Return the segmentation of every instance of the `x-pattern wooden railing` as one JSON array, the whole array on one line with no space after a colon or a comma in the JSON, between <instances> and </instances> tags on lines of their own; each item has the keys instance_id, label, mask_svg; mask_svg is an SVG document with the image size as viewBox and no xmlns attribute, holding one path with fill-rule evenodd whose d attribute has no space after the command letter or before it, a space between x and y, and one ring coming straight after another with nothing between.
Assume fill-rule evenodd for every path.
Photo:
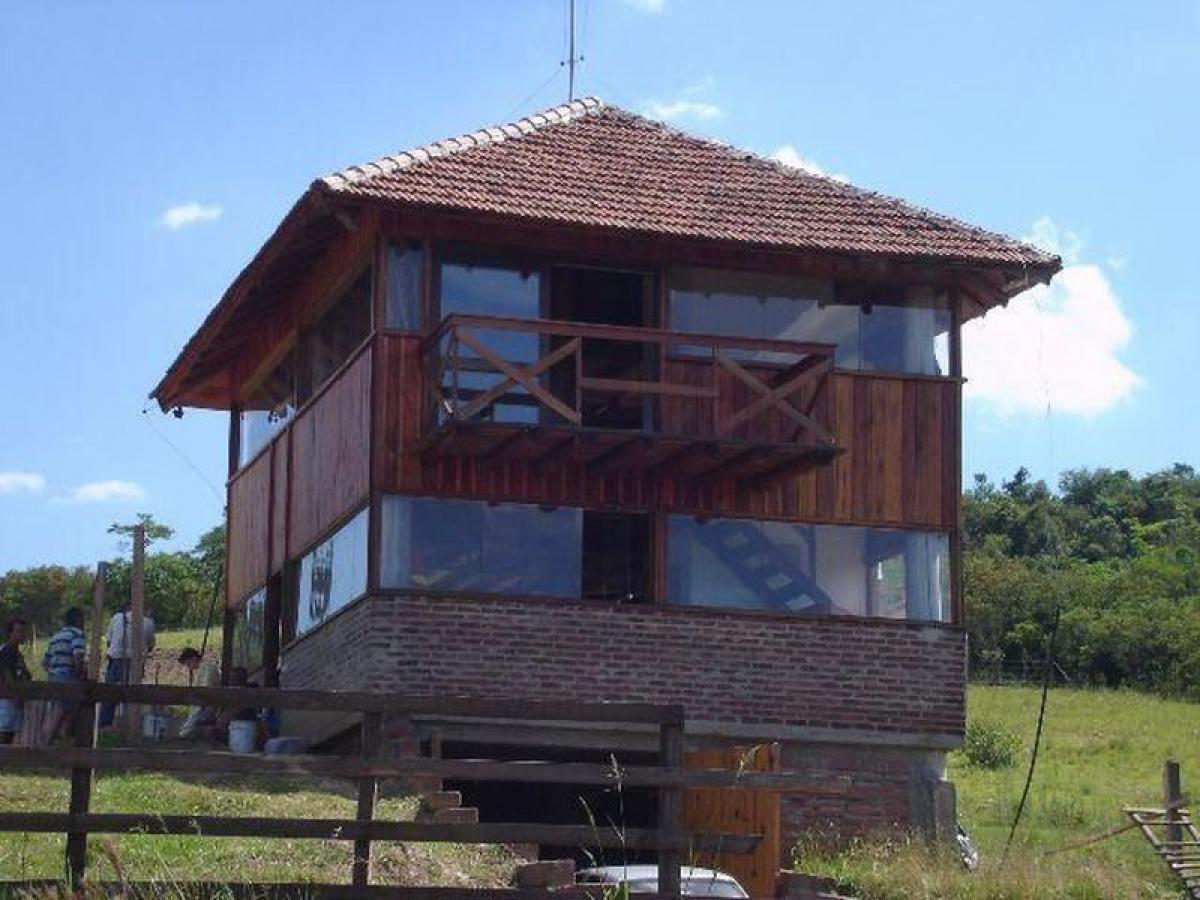
<instances>
[{"instance_id":1,"label":"x-pattern wooden railing","mask_svg":"<svg viewBox=\"0 0 1200 900\"><path fill-rule=\"evenodd\" d=\"M716 373L722 370L757 396L752 402L720 418L714 414L715 437L729 436L739 427L775 411L795 424L792 440L829 447L835 442L828 429L812 416L821 383L833 369L833 346L826 344L710 335L622 326L456 314L448 316L422 346L427 362L427 387L440 421L465 422L484 417L501 402L547 408L571 426L583 427L585 396L592 394L695 399L710 402L715 410L721 409L721 391ZM618 342L657 347L664 357L673 347L688 346L690 359L708 360L713 373L706 384L680 383L624 372L620 378L590 374L589 363L599 361ZM518 362L507 358L481 335L491 332L519 333L559 342L533 362ZM736 358L736 351L762 352L794 358L794 364L765 375ZM560 366L573 366L573 397L557 396L547 383L546 376ZM482 388L464 387L464 376L482 373L500 377L496 383ZM810 386L814 388L803 409L792 400Z\"/></svg>"}]
</instances>

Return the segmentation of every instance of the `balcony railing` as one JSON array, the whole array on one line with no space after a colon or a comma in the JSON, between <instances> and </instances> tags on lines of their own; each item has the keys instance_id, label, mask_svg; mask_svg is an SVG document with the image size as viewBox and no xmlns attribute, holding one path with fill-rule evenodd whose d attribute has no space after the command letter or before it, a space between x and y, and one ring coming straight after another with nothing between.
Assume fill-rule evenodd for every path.
<instances>
[{"instance_id":1,"label":"balcony railing","mask_svg":"<svg viewBox=\"0 0 1200 900\"><path fill-rule=\"evenodd\" d=\"M835 348L828 344L709 335L628 326L453 314L423 341L422 352L430 414L424 448L445 447L451 436L481 425L498 435L493 451L501 447L501 428L526 434L545 431L591 436L594 452L617 456L617 448L638 445L641 464L650 456L661 458L688 442L716 448L723 463L736 454L748 463L758 447L760 458L827 460L839 449L820 416Z\"/></svg>"}]
</instances>

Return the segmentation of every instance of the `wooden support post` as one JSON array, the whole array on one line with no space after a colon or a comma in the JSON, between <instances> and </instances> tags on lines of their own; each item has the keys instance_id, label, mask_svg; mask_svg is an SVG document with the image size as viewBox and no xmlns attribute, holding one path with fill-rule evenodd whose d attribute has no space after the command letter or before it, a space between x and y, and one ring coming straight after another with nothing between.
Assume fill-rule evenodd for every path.
<instances>
[{"instance_id":1,"label":"wooden support post","mask_svg":"<svg viewBox=\"0 0 1200 900\"><path fill-rule=\"evenodd\" d=\"M1163 784L1165 820L1165 841L1176 845L1183 840L1182 812L1177 808L1172 808L1172 804L1177 804L1182 795L1180 766L1178 762L1168 760L1164 762L1163 771Z\"/></svg>"},{"instance_id":2,"label":"wooden support post","mask_svg":"<svg viewBox=\"0 0 1200 900\"><path fill-rule=\"evenodd\" d=\"M677 849L658 851L658 894L666 898L677 898L681 896L681 878L682 852ZM660 727L660 766L678 769L683 767L684 723L681 719L663 722ZM678 788L664 787L659 790L658 831L678 833L682 826L682 791Z\"/></svg>"},{"instance_id":3,"label":"wooden support post","mask_svg":"<svg viewBox=\"0 0 1200 900\"><path fill-rule=\"evenodd\" d=\"M144 562L146 535L144 526L140 524L134 527L133 538L131 580L131 608L129 617L126 622L126 643L129 650L129 668L126 679L128 684L141 684L145 662L144 629ZM140 708L128 702L125 706L126 732L130 739L138 739L140 730Z\"/></svg>"},{"instance_id":4,"label":"wooden support post","mask_svg":"<svg viewBox=\"0 0 1200 900\"><path fill-rule=\"evenodd\" d=\"M107 572L107 563L98 561L94 583L93 598L88 656L88 676L91 681L98 681L101 677L102 637L105 631L104 611L105 583Z\"/></svg>"},{"instance_id":5,"label":"wooden support post","mask_svg":"<svg viewBox=\"0 0 1200 900\"><path fill-rule=\"evenodd\" d=\"M372 759L378 757L382 742L382 717L380 713L366 713L363 718L361 732L362 755L364 759ZM352 868L352 882L355 887L366 887L370 880L371 840L366 838L359 838L354 841L354 856ZM369 822L373 819L378 783L377 778L367 777L359 780L357 807L357 819L361 822Z\"/></svg>"},{"instance_id":6,"label":"wooden support post","mask_svg":"<svg viewBox=\"0 0 1200 900\"><path fill-rule=\"evenodd\" d=\"M96 707L89 688L71 716L71 734L74 746L91 749L96 746ZM72 831L67 833L66 854L67 880L70 885L77 886L85 877L87 847L87 831ZM93 769L85 767L71 769L71 782L69 804L69 812L73 815L80 815L89 813Z\"/></svg>"}]
</instances>

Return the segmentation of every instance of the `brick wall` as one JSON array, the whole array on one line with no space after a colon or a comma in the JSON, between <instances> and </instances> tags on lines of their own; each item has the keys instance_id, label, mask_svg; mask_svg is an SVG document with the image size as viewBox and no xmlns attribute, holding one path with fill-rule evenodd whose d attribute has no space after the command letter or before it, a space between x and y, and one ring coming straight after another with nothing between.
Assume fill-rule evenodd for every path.
<instances>
[{"instance_id":1,"label":"brick wall","mask_svg":"<svg viewBox=\"0 0 1200 900\"><path fill-rule=\"evenodd\" d=\"M965 643L962 633L949 628L895 623L752 616L676 608L574 604L521 600L479 600L390 595L370 598L371 634L367 648L373 688L410 692L478 693L483 691L527 698L683 702L689 719L775 726L811 726L957 735L964 729Z\"/></svg>"}]
</instances>

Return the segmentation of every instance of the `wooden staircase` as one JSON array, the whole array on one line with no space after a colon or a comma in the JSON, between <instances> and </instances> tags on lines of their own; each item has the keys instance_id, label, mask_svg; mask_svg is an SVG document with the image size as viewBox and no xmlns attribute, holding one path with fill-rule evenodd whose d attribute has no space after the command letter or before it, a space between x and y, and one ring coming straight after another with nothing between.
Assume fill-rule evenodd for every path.
<instances>
[{"instance_id":1,"label":"wooden staircase","mask_svg":"<svg viewBox=\"0 0 1200 900\"><path fill-rule=\"evenodd\" d=\"M720 559L768 608L801 612L826 614L831 611L832 601L807 572L777 547L771 544L758 529L745 527L743 523L727 521L712 521L696 530L698 541ZM813 553L810 536L806 554L810 559L809 570L814 569L811 560Z\"/></svg>"},{"instance_id":2,"label":"wooden staircase","mask_svg":"<svg viewBox=\"0 0 1200 900\"><path fill-rule=\"evenodd\" d=\"M1123 811L1138 827L1157 853L1182 882L1187 896L1193 900L1200 900L1200 834L1188 810L1181 806L1176 808L1158 809L1143 809L1127 808Z\"/></svg>"}]
</instances>

